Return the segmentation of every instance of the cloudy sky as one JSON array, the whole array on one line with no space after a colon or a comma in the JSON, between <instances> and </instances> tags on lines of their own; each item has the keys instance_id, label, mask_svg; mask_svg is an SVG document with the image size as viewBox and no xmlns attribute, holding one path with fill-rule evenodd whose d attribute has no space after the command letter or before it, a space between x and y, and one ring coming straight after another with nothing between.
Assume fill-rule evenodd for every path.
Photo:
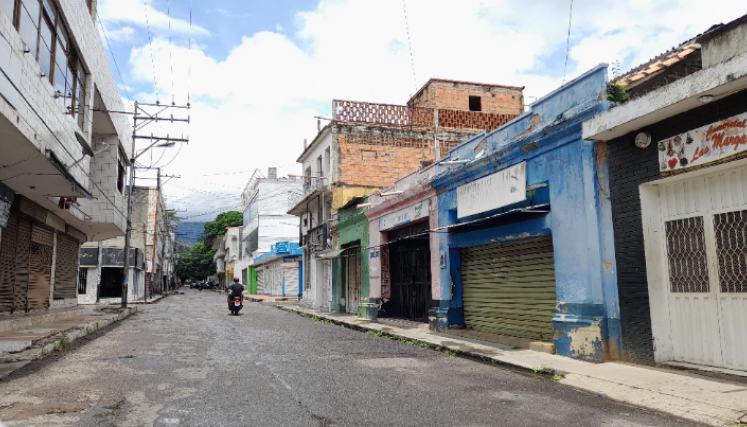
<instances>
[{"instance_id":1,"label":"cloudy sky","mask_svg":"<svg viewBox=\"0 0 747 427\"><path fill-rule=\"evenodd\" d=\"M126 106L132 101L191 104L191 110L175 110L175 116L190 115L191 124L152 126L143 130L151 134L189 135L189 144L154 151L142 160L148 165L163 166L163 173L182 176L169 181L165 187L170 207L185 210L180 215L194 221L213 220L215 211L238 206L239 195L255 168L278 166L280 175L301 172L295 162L307 138L310 142L316 134L316 116L330 116L332 98L402 104L431 77L522 86L528 103L569 79L602 62L619 62L624 71L708 29L713 24L729 21L747 13L747 2L734 0L630 0L624 1L574 0L573 5L569 57L565 67L571 0L122 0L99 0L102 36L108 40L122 76L115 72ZM150 180L140 180L137 185L153 184Z\"/></svg>"}]
</instances>

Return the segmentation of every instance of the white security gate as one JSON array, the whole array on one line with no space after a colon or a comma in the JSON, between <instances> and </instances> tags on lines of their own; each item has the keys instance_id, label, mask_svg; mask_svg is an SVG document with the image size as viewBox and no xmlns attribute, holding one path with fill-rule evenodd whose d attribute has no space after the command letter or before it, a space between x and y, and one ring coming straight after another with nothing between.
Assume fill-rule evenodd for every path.
<instances>
[{"instance_id":1,"label":"white security gate","mask_svg":"<svg viewBox=\"0 0 747 427\"><path fill-rule=\"evenodd\" d=\"M649 265L649 268L663 268L662 284L667 288L671 350L672 360L743 370L747 370L747 167L739 167L716 173L697 176L658 186L658 200L661 225L655 224L661 231L664 255L660 265ZM652 311L662 309L652 304Z\"/></svg>"},{"instance_id":2,"label":"white security gate","mask_svg":"<svg viewBox=\"0 0 747 427\"><path fill-rule=\"evenodd\" d=\"M260 295L267 294L265 274L266 272L264 267L262 266L256 268L257 274L257 293Z\"/></svg>"},{"instance_id":3,"label":"white security gate","mask_svg":"<svg viewBox=\"0 0 747 427\"><path fill-rule=\"evenodd\" d=\"M300 288L299 283L299 272L298 263L284 263L284 270L283 268L284 276L284 292L283 296L298 296Z\"/></svg>"},{"instance_id":4,"label":"white security gate","mask_svg":"<svg viewBox=\"0 0 747 427\"><path fill-rule=\"evenodd\" d=\"M347 249L345 252L344 259L346 263L346 288L347 303L346 312L352 314L358 314L361 297L361 256L360 247Z\"/></svg>"}]
</instances>

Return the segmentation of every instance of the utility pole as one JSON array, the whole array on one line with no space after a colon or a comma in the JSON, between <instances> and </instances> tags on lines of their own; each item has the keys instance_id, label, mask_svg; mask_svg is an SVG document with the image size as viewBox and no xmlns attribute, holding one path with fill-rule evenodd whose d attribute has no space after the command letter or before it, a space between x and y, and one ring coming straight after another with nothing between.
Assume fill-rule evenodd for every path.
<instances>
[{"instance_id":1,"label":"utility pole","mask_svg":"<svg viewBox=\"0 0 747 427\"><path fill-rule=\"evenodd\" d=\"M161 180L160 171L160 167L156 168L157 172L157 186L156 193L155 214L154 218L153 241L152 262L153 276L152 281L159 276L156 269L156 261L158 242L158 211L161 194L160 195ZM158 277L159 287L162 285L160 278Z\"/></svg>"},{"instance_id":2,"label":"utility pole","mask_svg":"<svg viewBox=\"0 0 747 427\"><path fill-rule=\"evenodd\" d=\"M132 195L135 183L135 163L136 159L155 146L162 147L170 147L176 144L176 142L184 142L188 143L188 139L183 138L161 137L137 135L138 131L148 124L159 121L182 122L190 123L189 115L186 119L173 118L173 113L170 118L158 117L159 114L170 108L189 108L189 106L164 106L157 104L140 104L135 101L134 110L132 143L133 147L132 151L130 180L128 193L126 231L125 238L123 279L121 305L122 309L127 307L129 280L129 269L130 265L129 256L131 244L132 224ZM135 152L135 142L139 139L148 139L154 141L139 153ZM143 107L157 107L161 108L157 113L153 114L148 113ZM160 186L160 167L159 169L159 188ZM159 141L164 141L162 144L156 145ZM156 201L156 210L157 212L158 201Z\"/></svg>"}]
</instances>

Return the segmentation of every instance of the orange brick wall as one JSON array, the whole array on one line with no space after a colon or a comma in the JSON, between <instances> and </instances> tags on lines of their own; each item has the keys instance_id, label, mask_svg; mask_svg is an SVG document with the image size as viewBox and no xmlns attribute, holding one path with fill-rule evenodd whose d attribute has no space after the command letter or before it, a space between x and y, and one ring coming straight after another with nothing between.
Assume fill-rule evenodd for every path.
<instances>
[{"instance_id":1,"label":"orange brick wall","mask_svg":"<svg viewBox=\"0 0 747 427\"><path fill-rule=\"evenodd\" d=\"M469 111L469 96L481 96L482 112L503 114L518 115L523 114L523 96L521 90L517 90L499 87L481 86L474 84L455 83L434 81L408 104L412 106L456 110Z\"/></svg>"},{"instance_id":2,"label":"orange brick wall","mask_svg":"<svg viewBox=\"0 0 747 427\"><path fill-rule=\"evenodd\" d=\"M382 132L374 129L360 132L347 133L343 132L338 134L339 163L338 168L339 177L337 181L340 185L357 186L376 188L385 188L393 185L396 180L420 167L422 161L434 162L434 140L432 132L424 132L388 131ZM446 135L440 134L441 155L446 155L450 149L474 135L471 133L454 133Z\"/></svg>"}]
</instances>

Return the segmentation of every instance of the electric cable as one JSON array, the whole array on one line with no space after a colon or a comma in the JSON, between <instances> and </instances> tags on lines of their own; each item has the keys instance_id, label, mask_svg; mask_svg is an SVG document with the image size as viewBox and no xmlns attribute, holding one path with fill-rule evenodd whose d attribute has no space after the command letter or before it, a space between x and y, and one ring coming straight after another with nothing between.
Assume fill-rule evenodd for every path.
<instances>
[{"instance_id":1,"label":"electric cable","mask_svg":"<svg viewBox=\"0 0 747 427\"><path fill-rule=\"evenodd\" d=\"M128 88L124 81L112 49L104 26L101 20L99 15L97 13L97 18L99 22L100 27L105 37L109 51L120 79L122 86L125 91L127 98L128 102L132 103Z\"/></svg>"},{"instance_id":2,"label":"electric cable","mask_svg":"<svg viewBox=\"0 0 747 427\"><path fill-rule=\"evenodd\" d=\"M148 11L148 6L146 0L144 0L145 11L146 23L148 31L150 49L152 66L153 75L154 83L154 89L156 93L156 104L159 104L159 93L156 78L155 64L153 51L152 40L152 36L149 24Z\"/></svg>"},{"instance_id":3,"label":"electric cable","mask_svg":"<svg viewBox=\"0 0 747 427\"><path fill-rule=\"evenodd\" d=\"M170 0L167 0L167 13L168 21L169 43L169 52L170 64L171 80L171 84L172 106L175 105L174 90L174 84L173 61L173 57L172 50L173 52L172 41L171 29L170 6Z\"/></svg>"},{"instance_id":4,"label":"electric cable","mask_svg":"<svg viewBox=\"0 0 747 427\"><path fill-rule=\"evenodd\" d=\"M566 78L567 65L569 56L570 36L572 20L573 0L570 0L569 23L568 27L567 40L566 54L565 58L564 73L563 81L561 85L562 86L564 85Z\"/></svg>"},{"instance_id":5,"label":"electric cable","mask_svg":"<svg viewBox=\"0 0 747 427\"><path fill-rule=\"evenodd\" d=\"M189 24L189 30L188 37L189 35L188 48L188 80L187 84L188 94L187 107L190 107L191 103L190 82L191 84L191 42L192 20L192 0L190 0Z\"/></svg>"},{"instance_id":6,"label":"electric cable","mask_svg":"<svg viewBox=\"0 0 747 427\"><path fill-rule=\"evenodd\" d=\"M403 9L406 29L410 56L413 75L413 80L415 91L417 91L417 82L415 68L414 59L411 40L408 21L407 16L406 4L406 0L403 0Z\"/></svg>"}]
</instances>

